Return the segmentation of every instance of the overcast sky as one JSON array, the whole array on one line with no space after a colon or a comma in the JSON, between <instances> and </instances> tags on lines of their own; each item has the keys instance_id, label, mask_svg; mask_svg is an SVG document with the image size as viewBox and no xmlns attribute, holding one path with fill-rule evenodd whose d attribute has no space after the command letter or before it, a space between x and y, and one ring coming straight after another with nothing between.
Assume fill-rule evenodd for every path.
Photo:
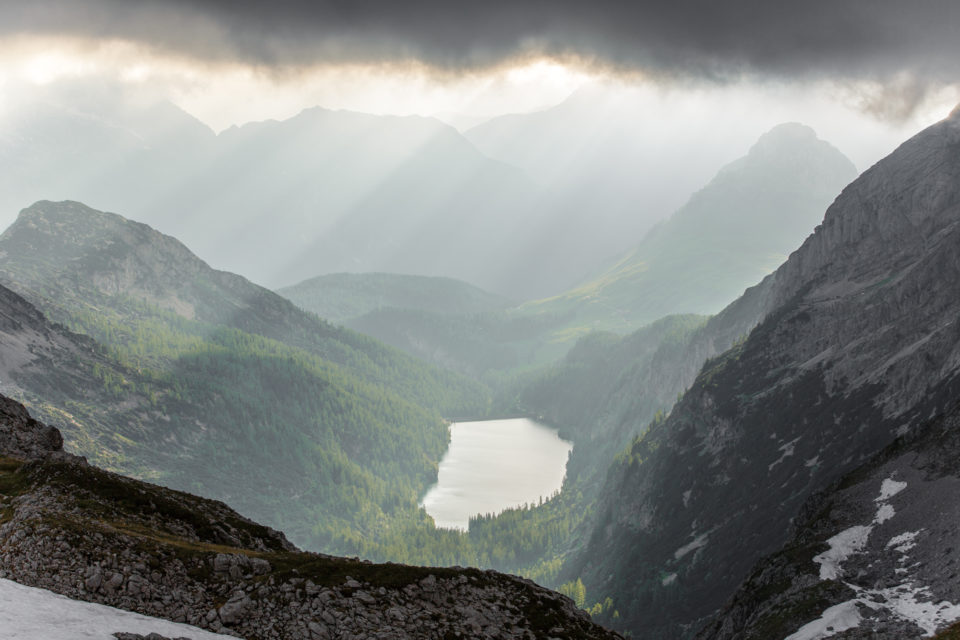
<instances>
[{"instance_id":1,"label":"overcast sky","mask_svg":"<svg viewBox=\"0 0 960 640\"><path fill-rule=\"evenodd\" d=\"M273 66L325 62L380 62L400 59L417 60L443 68L485 67L525 54L580 56L588 60L647 71L724 75L746 68L775 74L888 75L907 70L931 80L953 80L960 44L957 28L960 6L955 0L723 0L590 0L500 0L468 1L434 0L290 0L284 1L214 0L6 0L1 29L7 34L46 34L129 40L207 60L236 60Z\"/></svg>"},{"instance_id":2,"label":"overcast sky","mask_svg":"<svg viewBox=\"0 0 960 640\"><path fill-rule=\"evenodd\" d=\"M960 3L955 0L809 0L790 2L767 0L591 0L487 0L483 2L368 0L288 1L207 0L0 0L0 78L7 102L21 83L48 83L65 78L92 77L123 82L165 95L218 129L245 120L286 117L314 104L379 113L461 114L483 116L542 108L559 102L580 87L599 81L663 87L672 91L686 87L758 87L766 83L811 88L845 108L907 129L940 116L957 98L957 61L960 57Z\"/></svg>"}]
</instances>

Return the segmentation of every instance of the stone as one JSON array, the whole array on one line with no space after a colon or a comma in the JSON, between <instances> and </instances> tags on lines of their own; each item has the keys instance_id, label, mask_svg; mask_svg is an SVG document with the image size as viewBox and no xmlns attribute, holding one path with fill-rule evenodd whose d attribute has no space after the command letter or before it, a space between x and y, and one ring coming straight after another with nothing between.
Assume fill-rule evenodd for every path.
<instances>
[{"instance_id":1,"label":"stone","mask_svg":"<svg viewBox=\"0 0 960 640\"><path fill-rule=\"evenodd\" d=\"M229 600L220 608L219 613L220 620L226 625L233 625L240 621L246 614L247 611L254 606L253 602L244 592L240 591L233 594Z\"/></svg>"}]
</instances>

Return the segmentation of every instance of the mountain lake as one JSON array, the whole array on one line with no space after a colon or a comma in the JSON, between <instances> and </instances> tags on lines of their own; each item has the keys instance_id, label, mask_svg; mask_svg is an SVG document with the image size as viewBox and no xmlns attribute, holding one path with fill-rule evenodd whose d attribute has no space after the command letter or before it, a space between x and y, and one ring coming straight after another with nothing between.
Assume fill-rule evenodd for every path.
<instances>
[{"instance_id":1,"label":"mountain lake","mask_svg":"<svg viewBox=\"0 0 960 640\"><path fill-rule=\"evenodd\" d=\"M438 482L427 491L421 503L438 527L467 530L470 517L481 514L499 513L506 509L528 503L538 503L560 489L565 475L568 455L573 445L559 437L557 430L526 418L505 419L451 423L451 445L439 465Z\"/></svg>"}]
</instances>

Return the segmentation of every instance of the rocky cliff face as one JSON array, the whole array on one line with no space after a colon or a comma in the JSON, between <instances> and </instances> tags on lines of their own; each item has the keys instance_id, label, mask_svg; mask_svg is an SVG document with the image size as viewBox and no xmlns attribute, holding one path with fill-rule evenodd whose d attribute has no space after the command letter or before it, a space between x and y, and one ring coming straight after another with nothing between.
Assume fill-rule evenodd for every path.
<instances>
[{"instance_id":1,"label":"rocky cliff face","mask_svg":"<svg viewBox=\"0 0 960 640\"><path fill-rule=\"evenodd\" d=\"M960 311L960 225L960 119L956 114L907 142L844 190L827 212L823 224L781 268L734 305L753 305L765 318L746 341L705 365L696 382L665 422L655 426L624 454L609 474L591 540L579 561L567 565L568 574L582 574L589 591L612 595L630 628L638 637L671 638L691 635L723 604L758 559L780 548L805 500L869 458L898 436L913 434L931 415L945 410L960 387L960 327L954 321Z\"/></svg>"},{"instance_id":2,"label":"rocky cliff face","mask_svg":"<svg viewBox=\"0 0 960 640\"><path fill-rule=\"evenodd\" d=\"M282 534L244 518L222 504L115 475L88 465L84 459L62 453L56 431L29 419L22 406L0 397L0 576L83 600L93 601L251 639L318 639L352 637L401 638L489 637L506 638L618 638L595 624L567 598L515 577L472 569L422 568L391 564L382 565L297 551Z\"/></svg>"},{"instance_id":3,"label":"rocky cliff face","mask_svg":"<svg viewBox=\"0 0 960 640\"><path fill-rule=\"evenodd\" d=\"M53 452L62 451L63 441L61 434L56 428L45 425L33 419L22 405L4 396L0 396L0 449L12 457L28 459L42 458Z\"/></svg>"}]
</instances>

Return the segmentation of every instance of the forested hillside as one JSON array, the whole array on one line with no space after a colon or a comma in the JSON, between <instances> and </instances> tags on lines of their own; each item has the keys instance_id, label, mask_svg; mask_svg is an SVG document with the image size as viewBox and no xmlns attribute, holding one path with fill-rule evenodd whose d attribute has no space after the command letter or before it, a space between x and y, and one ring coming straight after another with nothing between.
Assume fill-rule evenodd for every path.
<instances>
[{"instance_id":1,"label":"forested hillside","mask_svg":"<svg viewBox=\"0 0 960 640\"><path fill-rule=\"evenodd\" d=\"M25 212L0 239L2 281L27 296L52 318L102 343L101 356L89 364L89 377L58 375L57 363L49 362L41 385L36 374L19 382L35 410L64 430L70 448L109 467L226 500L243 511L289 532L293 538L315 549L355 551L360 537L373 539L404 522L406 527L428 526L416 499L433 480L448 437L442 414L483 412L488 401L482 386L431 367L358 334L329 325L271 293L234 276L209 269L177 242L135 223L72 203L41 203Z\"/></svg>"}]
</instances>

